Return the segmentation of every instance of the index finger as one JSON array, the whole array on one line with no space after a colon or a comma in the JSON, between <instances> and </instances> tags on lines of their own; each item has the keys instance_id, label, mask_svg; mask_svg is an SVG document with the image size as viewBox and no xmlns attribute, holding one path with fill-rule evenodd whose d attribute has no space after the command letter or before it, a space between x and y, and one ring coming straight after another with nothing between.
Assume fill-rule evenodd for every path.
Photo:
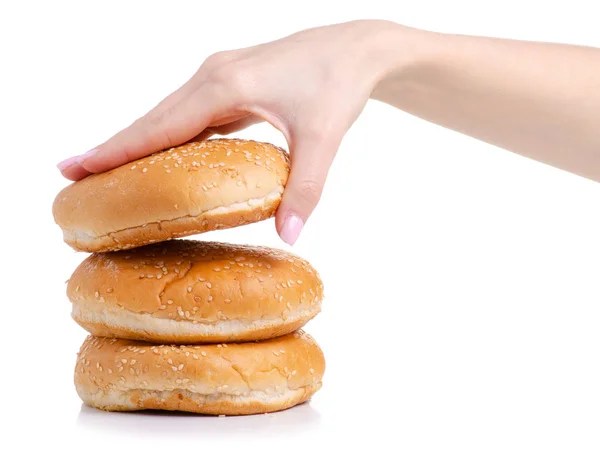
<instances>
[{"instance_id":1,"label":"index finger","mask_svg":"<svg viewBox=\"0 0 600 470\"><path fill-rule=\"evenodd\" d=\"M223 103L219 98L217 93L209 91L207 85L202 85L191 93L186 95L170 106L163 107L159 106L93 150L81 156L76 158L76 163L83 171L74 171L72 166L61 170L65 176L74 175L76 180L78 176L84 177L89 173L96 173L103 172L164 149L184 143L203 131L224 109Z\"/></svg>"}]
</instances>

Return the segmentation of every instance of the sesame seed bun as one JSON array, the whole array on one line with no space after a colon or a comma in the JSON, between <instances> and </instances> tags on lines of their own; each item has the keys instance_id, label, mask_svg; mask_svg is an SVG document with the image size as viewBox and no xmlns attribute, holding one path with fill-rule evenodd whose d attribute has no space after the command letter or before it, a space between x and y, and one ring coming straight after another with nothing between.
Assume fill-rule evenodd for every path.
<instances>
[{"instance_id":1,"label":"sesame seed bun","mask_svg":"<svg viewBox=\"0 0 600 470\"><path fill-rule=\"evenodd\" d=\"M67 294L73 305L72 315L75 321L94 335L163 343L209 343L265 339L287 334L301 327L319 312L323 295L323 286L318 274L307 261L281 250L259 247L187 240L172 240L121 252L97 253L89 256L75 271L68 283Z\"/></svg>"},{"instance_id":2,"label":"sesame seed bun","mask_svg":"<svg viewBox=\"0 0 600 470\"><path fill-rule=\"evenodd\" d=\"M312 338L301 330L285 336L260 342L195 346L168 346L125 340L89 336L84 342L79 352L75 370L75 383L78 394L87 405L110 411L128 411L148 409L182 411L206 414L245 415L282 410L306 401L320 388L325 366L323 352Z\"/></svg>"},{"instance_id":3,"label":"sesame seed bun","mask_svg":"<svg viewBox=\"0 0 600 470\"><path fill-rule=\"evenodd\" d=\"M53 212L56 223L62 228L65 242L79 251L98 252L120 250L199 233L238 226L262 220L273 216L279 204L289 172L289 160L286 151L270 144L236 139L215 139L190 143L151 155L104 173L92 175L63 189L54 200Z\"/></svg>"}]
</instances>

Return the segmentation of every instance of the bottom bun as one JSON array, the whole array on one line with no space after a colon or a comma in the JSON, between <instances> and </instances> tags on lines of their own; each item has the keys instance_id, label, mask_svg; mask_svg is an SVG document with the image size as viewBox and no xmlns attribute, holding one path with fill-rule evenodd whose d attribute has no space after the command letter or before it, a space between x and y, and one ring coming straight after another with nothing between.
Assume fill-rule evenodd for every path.
<instances>
[{"instance_id":1,"label":"bottom bun","mask_svg":"<svg viewBox=\"0 0 600 470\"><path fill-rule=\"evenodd\" d=\"M323 354L316 342L306 333L299 331L285 336L260 342L193 346L158 345L136 341L104 338L89 336L84 342L79 353L75 373L75 383L78 394L87 405L109 411L131 411L148 409L178 411L217 415L245 415L283 410L307 401L320 387L325 365Z\"/></svg>"}]
</instances>

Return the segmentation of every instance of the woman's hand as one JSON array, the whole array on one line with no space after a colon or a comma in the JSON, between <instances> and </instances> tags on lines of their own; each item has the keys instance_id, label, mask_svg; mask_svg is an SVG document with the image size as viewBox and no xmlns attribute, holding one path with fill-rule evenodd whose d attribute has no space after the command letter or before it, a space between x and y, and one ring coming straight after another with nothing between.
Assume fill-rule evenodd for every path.
<instances>
[{"instance_id":1,"label":"woman's hand","mask_svg":"<svg viewBox=\"0 0 600 470\"><path fill-rule=\"evenodd\" d=\"M277 230L284 241L293 244L318 201L330 166L343 136L360 113L370 96L424 119L551 165L600 181L600 140L596 125L600 119L600 94L597 90L600 77L600 49L593 48L430 33L382 21L357 21L304 31L274 42L236 51L217 53L205 62L191 80L131 126L88 153L62 162L59 167L65 176L74 180L115 167L162 149L216 133L227 134L262 120L269 122L284 134L291 150L292 169L276 219Z\"/></svg>"},{"instance_id":2,"label":"woman's hand","mask_svg":"<svg viewBox=\"0 0 600 470\"><path fill-rule=\"evenodd\" d=\"M276 219L277 230L284 241L293 244L319 200L329 170L341 140L362 110L376 85L383 78L390 62L386 36L405 30L396 24L380 21L358 21L307 30L273 42L239 50L218 53L208 58L191 79L147 114L99 146L83 155L66 160L58 165L64 176L75 181L93 173L102 172L163 149L178 145L190 140L206 138L213 134L228 134L265 120L283 133L288 143L292 158L292 169ZM395 50L393 55L396 62L398 54Z\"/></svg>"}]
</instances>

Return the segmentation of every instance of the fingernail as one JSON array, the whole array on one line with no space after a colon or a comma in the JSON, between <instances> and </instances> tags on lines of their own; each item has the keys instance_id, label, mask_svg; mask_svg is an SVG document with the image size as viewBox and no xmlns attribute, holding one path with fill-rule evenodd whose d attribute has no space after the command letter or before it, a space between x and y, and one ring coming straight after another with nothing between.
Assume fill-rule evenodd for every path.
<instances>
[{"instance_id":1,"label":"fingernail","mask_svg":"<svg viewBox=\"0 0 600 470\"><path fill-rule=\"evenodd\" d=\"M58 170L62 171L76 164L81 164L87 159L93 156L98 153L98 149L93 149L83 154L69 158L57 164Z\"/></svg>"},{"instance_id":2,"label":"fingernail","mask_svg":"<svg viewBox=\"0 0 600 470\"><path fill-rule=\"evenodd\" d=\"M62 171L72 166L77 163L76 159L79 157L71 157L57 164L58 170Z\"/></svg>"},{"instance_id":3,"label":"fingernail","mask_svg":"<svg viewBox=\"0 0 600 470\"><path fill-rule=\"evenodd\" d=\"M296 242L298 238L303 227L304 223L302 219L296 215L289 215L285 220L282 229L280 233L282 240L291 246Z\"/></svg>"}]
</instances>

